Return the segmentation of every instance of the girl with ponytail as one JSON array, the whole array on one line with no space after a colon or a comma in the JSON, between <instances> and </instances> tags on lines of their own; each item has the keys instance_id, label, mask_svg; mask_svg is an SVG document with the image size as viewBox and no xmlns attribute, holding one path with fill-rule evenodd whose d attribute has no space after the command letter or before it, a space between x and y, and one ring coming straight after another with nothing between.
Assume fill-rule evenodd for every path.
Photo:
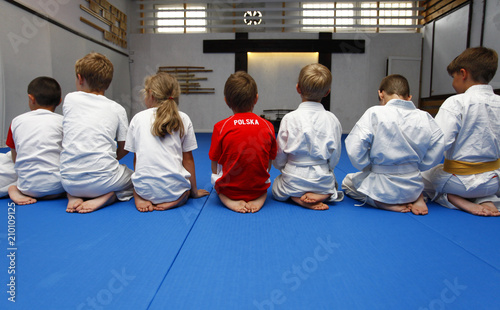
<instances>
[{"instance_id":1,"label":"girl with ponytail","mask_svg":"<svg viewBox=\"0 0 500 310\"><path fill-rule=\"evenodd\" d=\"M197 198L210 194L204 189L197 190L194 161L192 151L198 147L192 124L188 115L178 110L177 101L180 94L179 84L175 78L167 73L160 72L145 79L144 100L147 109L136 114L130 123L125 146L126 151L134 152L134 165L135 171L131 178L134 185L134 196L136 208L142 212L157 210L165 210L180 206L186 202L189 196Z\"/></svg>"}]
</instances>

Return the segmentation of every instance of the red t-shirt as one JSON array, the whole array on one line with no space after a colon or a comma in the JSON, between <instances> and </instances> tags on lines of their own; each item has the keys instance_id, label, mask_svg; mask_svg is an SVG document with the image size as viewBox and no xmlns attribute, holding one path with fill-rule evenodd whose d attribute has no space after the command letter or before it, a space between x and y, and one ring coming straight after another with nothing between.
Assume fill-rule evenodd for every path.
<instances>
[{"instance_id":1,"label":"red t-shirt","mask_svg":"<svg viewBox=\"0 0 500 310\"><path fill-rule=\"evenodd\" d=\"M10 125L7 138L6 143L7 146L12 149L15 149L15 144L13 138L12 129L11 131L11 127Z\"/></svg>"},{"instance_id":2,"label":"red t-shirt","mask_svg":"<svg viewBox=\"0 0 500 310\"><path fill-rule=\"evenodd\" d=\"M275 159L277 151L277 147L274 129L273 125L268 121L250 112L248 113L238 113L230 117L215 124L210 147L209 156L210 159L219 163L223 168L223 176L216 181L215 186L217 193L221 193L234 200L242 200L247 201L254 200L264 194L270 185L270 183L266 183L270 176L268 171L269 161Z\"/></svg>"}]
</instances>

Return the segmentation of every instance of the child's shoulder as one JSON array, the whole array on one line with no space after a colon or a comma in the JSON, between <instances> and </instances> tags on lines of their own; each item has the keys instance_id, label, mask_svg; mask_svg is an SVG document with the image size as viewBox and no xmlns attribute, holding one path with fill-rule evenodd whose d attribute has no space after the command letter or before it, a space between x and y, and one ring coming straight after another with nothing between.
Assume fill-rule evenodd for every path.
<instances>
[{"instance_id":1,"label":"child's shoulder","mask_svg":"<svg viewBox=\"0 0 500 310\"><path fill-rule=\"evenodd\" d=\"M19 121L29 121L33 118L35 117L38 119L42 118L45 119L61 119L62 121L63 116L60 114L44 109L35 109L37 110L32 110L19 115L18 116L14 118L14 120Z\"/></svg>"}]
</instances>

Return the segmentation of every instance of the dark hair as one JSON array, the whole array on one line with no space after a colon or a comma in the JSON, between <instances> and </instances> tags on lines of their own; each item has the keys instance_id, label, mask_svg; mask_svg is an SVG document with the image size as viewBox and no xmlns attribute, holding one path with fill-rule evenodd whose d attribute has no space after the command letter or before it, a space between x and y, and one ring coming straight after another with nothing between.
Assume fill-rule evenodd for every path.
<instances>
[{"instance_id":1,"label":"dark hair","mask_svg":"<svg viewBox=\"0 0 500 310\"><path fill-rule=\"evenodd\" d=\"M239 71L235 73L230 75L225 84L224 91L224 95L226 99L228 106L238 112L246 112L251 110L252 108L258 93L257 85L253 78L247 73L243 71Z\"/></svg>"},{"instance_id":2,"label":"dark hair","mask_svg":"<svg viewBox=\"0 0 500 310\"><path fill-rule=\"evenodd\" d=\"M476 47L474 48L468 48L458 56L448 65L447 70L450 76L458 72L462 69L464 69L470 73L473 80L477 82L487 84L492 80L496 72L498 65L498 56L495 50L483 47Z\"/></svg>"},{"instance_id":3,"label":"dark hair","mask_svg":"<svg viewBox=\"0 0 500 310\"><path fill-rule=\"evenodd\" d=\"M27 93L35 98L37 104L41 106L48 107L52 106L56 107L60 104L61 98L61 88L59 84L54 78L42 76L36 78L30 82L27 88Z\"/></svg>"},{"instance_id":4,"label":"dark hair","mask_svg":"<svg viewBox=\"0 0 500 310\"><path fill-rule=\"evenodd\" d=\"M404 76L398 74L394 74L385 77L381 82L379 87L379 91L385 91L389 95L397 95L406 98L410 97L410 89L409 84L407 80Z\"/></svg>"}]
</instances>

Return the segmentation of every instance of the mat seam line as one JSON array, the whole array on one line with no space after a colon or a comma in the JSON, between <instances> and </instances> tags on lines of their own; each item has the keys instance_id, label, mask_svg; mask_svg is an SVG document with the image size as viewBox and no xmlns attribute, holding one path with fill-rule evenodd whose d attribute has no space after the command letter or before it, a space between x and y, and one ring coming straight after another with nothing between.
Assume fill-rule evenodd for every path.
<instances>
[{"instance_id":1,"label":"mat seam line","mask_svg":"<svg viewBox=\"0 0 500 310\"><path fill-rule=\"evenodd\" d=\"M208 201L210 196L214 190L213 187L209 195L208 194L207 198L203 204L201 209L194 221L182 243L177 252L172 262L166 272L162 280L158 286L157 289L149 303L146 309L146 310L149 309L156 297L165 280L176 261L178 256L182 250L184 246L185 243L189 237L190 234L197 222L197 221L204 209L204 208Z\"/></svg>"},{"instance_id":2,"label":"mat seam line","mask_svg":"<svg viewBox=\"0 0 500 310\"><path fill-rule=\"evenodd\" d=\"M433 228L433 227L420 221L409 214L408 214L413 220L425 226L453 244L457 246L474 257L481 261L492 268L498 272L500 272L500 270L498 267L494 266L480 257L478 256L455 241L451 239L437 230Z\"/></svg>"}]
</instances>

